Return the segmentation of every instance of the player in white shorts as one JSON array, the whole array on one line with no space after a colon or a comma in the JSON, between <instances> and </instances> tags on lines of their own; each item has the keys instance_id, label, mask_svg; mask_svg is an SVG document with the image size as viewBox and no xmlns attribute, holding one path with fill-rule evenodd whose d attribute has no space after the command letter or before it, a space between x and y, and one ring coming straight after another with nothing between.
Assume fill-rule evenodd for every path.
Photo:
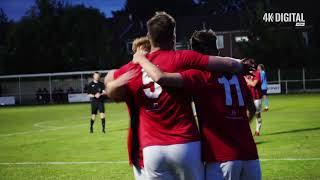
<instances>
[{"instance_id":1,"label":"player in white shorts","mask_svg":"<svg viewBox=\"0 0 320 180\"><path fill-rule=\"evenodd\" d=\"M171 89L163 88L149 77L145 71L149 72L140 62L134 61L123 66L114 72L114 79L116 79L130 70L137 69L138 71L137 75L128 82L125 87L127 91L134 98L135 102L139 109L139 126L138 130L139 142L143 149L144 171L146 179L165 179L202 180L204 176L203 164L201 160L201 150L199 132L190 106L191 98L189 93L178 89ZM215 56L206 56L193 51L172 51L175 40L175 22L173 18L165 13L158 13L148 21L148 30L152 45L151 52L147 57L150 61L158 65L160 68L170 72L177 72L192 68L216 70L227 70L231 72L241 72L246 69L245 66L231 58L227 58ZM108 95L112 96L112 92L107 91Z\"/></svg>"}]
</instances>

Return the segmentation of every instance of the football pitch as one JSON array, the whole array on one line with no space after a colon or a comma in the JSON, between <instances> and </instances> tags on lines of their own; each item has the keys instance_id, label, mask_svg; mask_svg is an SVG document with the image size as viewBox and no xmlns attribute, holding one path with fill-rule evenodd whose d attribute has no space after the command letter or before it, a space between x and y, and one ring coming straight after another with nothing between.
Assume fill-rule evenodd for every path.
<instances>
[{"instance_id":1,"label":"football pitch","mask_svg":"<svg viewBox=\"0 0 320 180\"><path fill-rule=\"evenodd\" d=\"M133 178L132 170L127 162L126 140L128 123L128 115L125 104L107 103L106 107L107 119L107 134L101 133L101 122L99 117L94 125L95 130L94 134L89 134L90 104L53 105L43 106L8 107L0 107L0 179L119 179L124 180ZM270 96L269 100L271 111L262 114L263 119L262 136L255 138L258 148L262 166L263 179L320 179L320 94L307 94L303 95L292 95ZM252 127L256 124L253 120Z\"/></svg>"}]
</instances>

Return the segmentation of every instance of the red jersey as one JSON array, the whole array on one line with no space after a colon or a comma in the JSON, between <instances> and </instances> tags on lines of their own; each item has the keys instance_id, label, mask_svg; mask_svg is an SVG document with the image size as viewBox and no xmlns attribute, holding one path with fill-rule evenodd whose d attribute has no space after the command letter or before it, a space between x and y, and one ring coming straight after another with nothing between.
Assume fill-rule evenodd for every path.
<instances>
[{"instance_id":1,"label":"red jersey","mask_svg":"<svg viewBox=\"0 0 320 180\"><path fill-rule=\"evenodd\" d=\"M191 100L190 94L189 94L181 89L173 88L165 88L153 82L141 68L141 67L130 62L119 69L114 74L115 78L128 71L137 68L142 71L127 84L127 88L133 96L135 103L139 110L139 116L138 137L141 149L147 146L158 145L166 145L186 143L200 140L200 138L197 127L190 104ZM151 62L159 67L163 72L180 72L192 68L202 69L208 66L208 56L203 55L192 51L167 51L159 50L148 55L147 57Z\"/></svg>"},{"instance_id":2,"label":"red jersey","mask_svg":"<svg viewBox=\"0 0 320 180\"><path fill-rule=\"evenodd\" d=\"M128 131L128 136L127 140L129 159L129 163L132 164L133 164L138 167L143 167L143 159L142 150L139 142L138 135L139 114L138 108L135 103L133 98L128 92L128 97L126 101L127 106L130 117L130 123Z\"/></svg>"},{"instance_id":3,"label":"red jersey","mask_svg":"<svg viewBox=\"0 0 320 180\"><path fill-rule=\"evenodd\" d=\"M203 160L207 162L222 162L234 160L249 160L258 159L257 149L252 136L246 111L247 109L246 105L247 105L253 101L245 80L243 76L232 74L215 74L208 72L203 72L196 70L189 70L181 73L186 87L194 92L194 101L196 106L201 132Z\"/></svg>"},{"instance_id":4,"label":"red jersey","mask_svg":"<svg viewBox=\"0 0 320 180\"><path fill-rule=\"evenodd\" d=\"M251 87L253 86L249 86L252 96L255 100L260 99L262 99L263 94L262 93L261 85L262 83L260 73L259 71L255 71L254 74L255 76L254 77L252 76L247 77L253 81L256 80L258 81L256 85L257 86Z\"/></svg>"}]
</instances>

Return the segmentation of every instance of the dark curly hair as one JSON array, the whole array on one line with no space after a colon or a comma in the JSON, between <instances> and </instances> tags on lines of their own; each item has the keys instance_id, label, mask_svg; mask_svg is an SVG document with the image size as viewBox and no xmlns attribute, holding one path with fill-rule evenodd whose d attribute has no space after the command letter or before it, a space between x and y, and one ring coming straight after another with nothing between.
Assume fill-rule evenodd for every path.
<instances>
[{"instance_id":1,"label":"dark curly hair","mask_svg":"<svg viewBox=\"0 0 320 180\"><path fill-rule=\"evenodd\" d=\"M215 55L215 56L219 54L219 51L217 47L216 42L217 38L215 33L211 30L203 30L199 31L195 31L192 36L190 40L190 42L192 50L194 50L203 54L210 55Z\"/></svg>"}]
</instances>

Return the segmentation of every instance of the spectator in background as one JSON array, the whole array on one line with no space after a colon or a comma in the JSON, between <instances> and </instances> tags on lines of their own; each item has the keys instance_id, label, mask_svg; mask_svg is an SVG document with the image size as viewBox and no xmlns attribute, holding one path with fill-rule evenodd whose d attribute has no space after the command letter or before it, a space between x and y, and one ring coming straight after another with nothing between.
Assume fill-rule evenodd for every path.
<instances>
[{"instance_id":1,"label":"spectator in background","mask_svg":"<svg viewBox=\"0 0 320 180\"><path fill-rule=\"evenodd\" d=\"M42 88L38 88L38 89L36 93L36 99L38 104L44 103L43 102L43 98L44 100L43 95L43 93L41 89Z\"/></svg>"},{"instance_id":2,"label":"spectator in background","mask_svg":"<svg viewBox=\"0 0 320 180\"><path fill-rule=\"evenodd\" d=\"M267 90L268 82L267 84L267 79L265 71L265 68L263 64L259 64L257 68L257 69L260 73L262 85L261 83L261 87L263 96L264 106L265 106L264 109L265 112L269 110L268 105Z\"/></svg>"},{"instance_id":3,"label":"spectator in background","mask_svg":"<svg viewBox=\"0 0 320 180\"><path fill-rule=\"evenodd\" d=\"M58 101L58 92L57 88L54 88L53 92L52 90L52 98L55 103L59 102Z\"/></svg>"},{"instance_id":4,"label":"spectator in background","mask_svg":"<svg viewBox=\"0 0 320 180\"><path fill-rule=\"evenodd\" d=\"M74 93L74 89L71 87L67 90L67 94L71 94Z\"/></svg>"},{"instance_id":5,"label":"spectator in background","mask_svg":"<svg viewBox=\"0 0 320 180\"><path fill-rule=\"evenodd\" d=\"M58 98L58 102L61 103L63 103L65 98L64 97L64 92L62 88L59 88L58 91L58 95L57 93Z\"/></svg>"},{"instance_id":6,"label":"spectator in background","mask_svg":"<svg viewBox=\"0 0 320 180\"><path fill-rule=\"evenodd\" d=\"M43 88L42 93L43 101L45 104L50 102L50 99L48 90L45 88Z\"/></svg>"}]
</instances>

